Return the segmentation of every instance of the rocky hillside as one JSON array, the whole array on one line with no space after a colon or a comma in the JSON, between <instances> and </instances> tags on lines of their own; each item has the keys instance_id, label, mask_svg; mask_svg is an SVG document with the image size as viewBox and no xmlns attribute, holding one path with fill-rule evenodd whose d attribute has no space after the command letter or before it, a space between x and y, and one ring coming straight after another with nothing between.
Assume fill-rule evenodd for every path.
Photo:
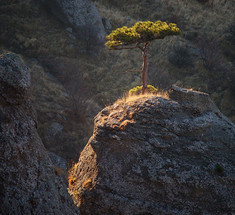
<instances>
[{"instance_id":1,"label":"rocky hillside","mask_svg":"<svg viewBox=\"0 0 235 215\"><path fill-rule=\"evenodd\" d=\"M182 37L172 37L153 42L150 47L150 61L149 82L157 87L164 88L176 83L179 86L201 90L210 94L212 99L224 114L230 117L234 121L235 93L234 85L235 81L235 72L234 67L235 51L235 37L234 24L235 19L234 12L235 2L224 0L220 1L212 0L167 0L142 0L118 1L100 0L95 2L101 14L109 19L114 28L116 28L124 25L129 26L140 20L148 20L152 21L159 20L176 23L182 31ZM125 52L121 51L116 58L121 60L116 64L112 66L112 72L119 72L125 70L139 68L138 62L141 58L133 50ZM129 87L139 82L136 77L135 82L130 79ZM139 74L132 74L133 78ZM123 80L127 79L124 76Z\"/></svg>"},{"instance_id":2,"label":"rocky hillside","mask_svg":"<svg viewBox=\"0 0 235 215\"><path fill-rule=\"evenodd\" d=\"M106 107L96 116L94 132L88 143L82 152L78 161L71 171L69 178L69 192L84 215L97 214L120 214L124 215L141 214L173 214L186 215L190 214L225 215L230 215L235 211L234 186L234 168L235 162L234 158L235 126L219 110L211 100L208 94L174 87L164 96L149 95L140 97L131 97L126 100L119 100L114 105Z\"/></svg>"},{"instance_id":3,"label":"rocky hillside","mask_svg":"<svg viewBox=\"0 0 235 215\"><path fill-rule=\"evenodd\" d=\"M132 50L110 51L102 45L102 41L106 33L110 33L112 29L125 25L130 26L136 22L142 20L154 21L159 20L177 23L183 33L182 37L173 37L153 42L150 47L149 70L149 83L158 88L164 89L169 87L173 84L188 88L199 89L210 94L212 99L223 113L233 121L235 114L234 109L235 105L234 46L234 1L223 0L219 1L213 0L167 0L145 0L115 1L101 0L97 1L81 0L66 1L58 0L49 1L27 0L22 1L10 0L1 0L0 5L0 52L5 53L9 51L14 51L23 57L32 74L32 99L39 116L38 125L39 133L48 150L55 152L69 161L75 160L87 141L91 133L93 118L98 111L115 101L130 89L141 83L138 71L141 67L141 53Z\"/></svg>"},{"instance_id":4,"label":"rocky hillside","mask_svg":"<svg viewBox=\"0 0 235 215\"><path fill-rule=\"evenodd\" d=\"M0 169L0 215L33 214L37 215L42 214L74 215L80 213L68 193L63 179L61 175L63 171L58 167L53 164L37 132L37 127L36 114L29 99L30 77L29 71L18 55L11 53L0 56L0 158L1 162Z\"/></svg>"}]
</instances>

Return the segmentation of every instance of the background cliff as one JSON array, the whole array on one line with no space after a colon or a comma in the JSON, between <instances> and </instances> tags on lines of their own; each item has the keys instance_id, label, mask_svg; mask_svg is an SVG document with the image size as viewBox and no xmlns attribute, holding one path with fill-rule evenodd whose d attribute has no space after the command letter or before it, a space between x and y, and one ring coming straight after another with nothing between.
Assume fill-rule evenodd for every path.
<instances>
[{"instance_id":1,"label":"background cliff","mask_svg":"<svg viewBox=\"0 0 235 215\"><path fill-rule=\"evenodd\" d=\"M199 89L210 94L212 99L218 106L224 114L234 121L234 49L234 1L198 0L189 1L185 0L178 1L148 0L113 1L101 0L97 1L79 0L70 1L70 6L67 1L54 0L49 3L45 1L27 0L22 1L10 0L1 0L0 5L0 50L3 54L8 51L14 51L23 57L30 70L32 77L32 83L31 98L38 114L38 128L39 134L48 149L69 160L74 160L87 141L92 130L93 118L98 111L114 101L129 89L140 84L140 74L127 71L132 70L138 70L141 66L141 54L132 50L128 51L108 51L102 44L102 38L113 29L125 25L129 26L140 20L159 20L177 23L184 35L178 38L174 37L152 42L150 52L150 61L149 82L157 87L166 88L175 83L180 86L190 88ZM100 36L96 39L97 31Z\"/></svg>"}]
</instances>

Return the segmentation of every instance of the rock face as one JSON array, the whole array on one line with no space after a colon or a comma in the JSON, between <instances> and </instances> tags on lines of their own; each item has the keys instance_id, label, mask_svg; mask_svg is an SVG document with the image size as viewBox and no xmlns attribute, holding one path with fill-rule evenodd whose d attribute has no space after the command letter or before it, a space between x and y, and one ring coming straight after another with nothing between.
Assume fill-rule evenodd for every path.
<instances>
[{"instance_id":1,"label":"rock face","mask_svg":"<svg viewBox=\"0 0 235 215\"><path fill-rule=\"evenodd\" d=\"M96 214L150 215L163 214L175 214L186 215L190 214L217 215L231 215L234 211L234 182L234 160L235 126L226 118L220 112L210 99L208 94L172 87L169 91L167 96L150 96L134 98L124 101L120 101L104 109L96 116L94 132L88 143L81 154L78 163L74 165L69 178L70 187L69 191L83 215Z\"/></svg>"},{"instance_id":2,"label":"rock face","mask_svg":"<svg viewBox=\"0 0 235 215\"><path fill-rule=\"evenodd\" d=\"M72 27L74 32L76 32L79 37L85 39L93 40L97 40L96 43L104 42L106 34L102 21L102 19L98 11L93 2L89 0L69 0L71 1L63 0L52 0L48 1L44 0L40 0L46 4L54 15L64 23ZM95 41L89 41L93 43Z\"/></svg>"},{"instance_id":3,"label":"rock face","mask_svg":"<svg viewBox=\"0 0 235 215\"><path fill-rule=\"evenodd\" d=\"M27 96L30 85L30 77L28 69L17 55L13 54L0 55L0 158L1 162L0 169L0 214L3 215L23 214L27 215L36 214L36 215L43 214L80 214L77 208L73 203L71 198L68 193L61 177L54 167L38 135L36 128L35 113Z\"/></svg>"}]
</instances>

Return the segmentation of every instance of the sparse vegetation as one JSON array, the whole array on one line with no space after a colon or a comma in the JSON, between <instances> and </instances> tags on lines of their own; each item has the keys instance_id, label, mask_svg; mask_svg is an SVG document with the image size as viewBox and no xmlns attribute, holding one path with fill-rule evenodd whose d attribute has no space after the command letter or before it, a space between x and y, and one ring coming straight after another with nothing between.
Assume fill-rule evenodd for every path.
<instances>
[{"instance_id":1,"label":"sparse vegetation","mask_svg":"<svg viewBox=\"0 0 235 215\"><path fill-rule=\"evenodd\" d=\"M144 86L137 86L129 90L129 94L130 96L137 95L141 94L142 90L142 87ZM155 87L151 85L147 85L147 87L146 92L152 94L156 94L158 91Z\"/></svg>"},{"instance_id":2,"label":"sparse vegetation","mask_svg":"<svg viewBox=\"0 0 235 215\"><path fill-rule=\"evenodd\" d=\"M175 48L174 46L173 52L170 54L169 55L168 59L170 62L171 63L179 68L188 67L192 66L193 62L192 58L187 48L185 47L180 46L176 46Z\"/></svg>"},{"instance_id":3,"label":"sparse vegetation","mask_svg":"<svg viewBox=\"0 0 235 215\"><path fill-rule=\"evenodd\" d=\"M103 107L112 103L131 88L140 85L141 80L138 74L126 71L141 67L141 53L130 50L124 50L111 52L107 49L95 50L96 55L89 55L89 51L84 54L83 50L89 49L89 43L72 38L66 29L67 27L42 7L40 1L32 0L19 1L3 0L0 5L0 17L1 21L0 30L0 50L12 51L36 59L38 63L26 63L32 67L34 95L39 120L38 125L41 137L46 141L45 131L51 121L58 118L64 127L63 136L56 140L48 142L56 152L64 158L69 154L66 150L71 147L76 149L71 153L78 154L79 149L85 144L88 137L84 137L92 132L92 123L78 125L82 117L93 119L94 115ZM164 89L176 83L180 86L197 89L210 93L213 100L227 117L235 122L234 71L232 67L234 62L234 12L235 2L226 0L216 1L210 1L205 4L201 4L197 0L191 1L174 0L144 1L135 0L121 1L100 0L95 3L102 17L108 18L114 30L124 25L132 26L140 20L160 20L176 23L183 32L183 37L166 37L163 41L156 40L149 48L149 84ZM209 41L216 41L216 45L220 48L223 61L216 70L210 71L206 69L198 51L200 38L209 38ZM179 67L169 62L169 56L176 44L180 47L186 47L191 56L192 64L187 66L183 65ZM34 65L43 66L46 75L52 73L55 80L41 74ZM74 97L74 102L67 100L65 95L59 92L66 92ZM63 90L57 86L60 85L66 89ZM47 61L51 61L51 65L49 67Z\"/></svg>"},{"instance_id":4,"label":"sparse vegetation","mask_svg":"<svg viewBox=\"0 0 235 215\"><path fill-rule=\"evenodd\" d=\"M107 41L105 45L109 47L109 49L119 50L124 49L139 49L142 51L143 63L141 72L142 74L141 78L142 80L142 94L146 93L147 87L147 83L148 61L148 49L151 41L158 39L163 39L167 36L174 35L180 35L181 33L180 29L173 23L168 24L165 22L158 21L154 22L147 21L143 22L138 22L133 26L129 28L124 26L115 30L110 34L106 38Z\"/></svg>"},{"instance_id":5,"label":"sparse vegetation","mask_svg":"<svg viewBox=\"0 0 235 215\"><path fill-rule=\"evenodd\" d=\"M215 173L219 175L223 175L224 174L224 170L222 166L218 164L215 166Z\"/></svg>"},{"instance_id":6,"label":"sparse vegetation","mask_svg":"<svg viewBox=\"0 0 235 215\"><path fill-rule=\"evenodd\" d=\"M220 49L218 43L214 40L203 38L204 39L200 39L199 44L201 57L204 67L210 71L212 71L222 63L222 57Z\"/></svg>"}]
</instances>

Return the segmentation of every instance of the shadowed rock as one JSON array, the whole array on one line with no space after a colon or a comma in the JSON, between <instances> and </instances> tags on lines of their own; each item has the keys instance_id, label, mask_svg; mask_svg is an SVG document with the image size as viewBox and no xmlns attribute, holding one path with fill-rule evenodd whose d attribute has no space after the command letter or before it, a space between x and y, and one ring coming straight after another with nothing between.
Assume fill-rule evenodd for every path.
<instances>
[{"instance_id":1,"label":"shadowed rock","mask_svg":"<svg viewBox=\"0 0 235 215\"><path fill-rule=\"evenodd\" d=\"M27 96L30 85L30 77L28 69L17 55L13 54L5 54L0 56L0 163L0 215L9 215L22 214L26 215L37 214L59 214L70 215L80 214L77 208L73 203L71 198L68 193L65 185L62 179L56 171L38 135L36 128L35 113Z\"/></svg>"},{"instance_id":2,"label":"shadowed rock","mask_svg":"<svg viewBox=\"0 0 235 215\"><path fill-rule=\"evenodd\" d=\"M72 0L68 1L64 0L51 0L49 1L41 0L50 10L54 15L64 23L72 27L73 29L80 38L87 40L87 39L92 40L96 40L96 44L103 42L105 38L106 34L102 21L102 19L98 11L93 2L89 0Z\"/></svg>"},{"instance_id":3,"label":"shadowed rock","mask_svg":"<svg viewBox=\"0 0 235 215\"><path fill-rule=\"evenodd\" d=\"M153 96L147 96L120 101L104 109L96 116L94 132L88 143L81 154L78 163L74 165L70 175L70 184L69 191L73 198L75 203L80 207L81 213L86 215L93 214L116 214L131 215L136 214L140 215L173 214L185 215L192 214L208 214L212 215L231 214L234 209L234 159L235 127L218 109L212 102L207 94L190 90L173 87L169 90L169 97Z\"/></svg>"},{"instance_id":4,"label":"shadowed rock","mask_svg":"<svg viewBox=\"0 0 235 215\"><path fill-rule=\"evenodd\" d=\"M25 100L25 98L27 95L28 90L30 86L30 75L27 68L21 61L21 60L18 55L11 53L3 55L0 55L0 96L1 100L6 102L10 104L16 104L20 103Z\"/></svg>"}]
</instances>

